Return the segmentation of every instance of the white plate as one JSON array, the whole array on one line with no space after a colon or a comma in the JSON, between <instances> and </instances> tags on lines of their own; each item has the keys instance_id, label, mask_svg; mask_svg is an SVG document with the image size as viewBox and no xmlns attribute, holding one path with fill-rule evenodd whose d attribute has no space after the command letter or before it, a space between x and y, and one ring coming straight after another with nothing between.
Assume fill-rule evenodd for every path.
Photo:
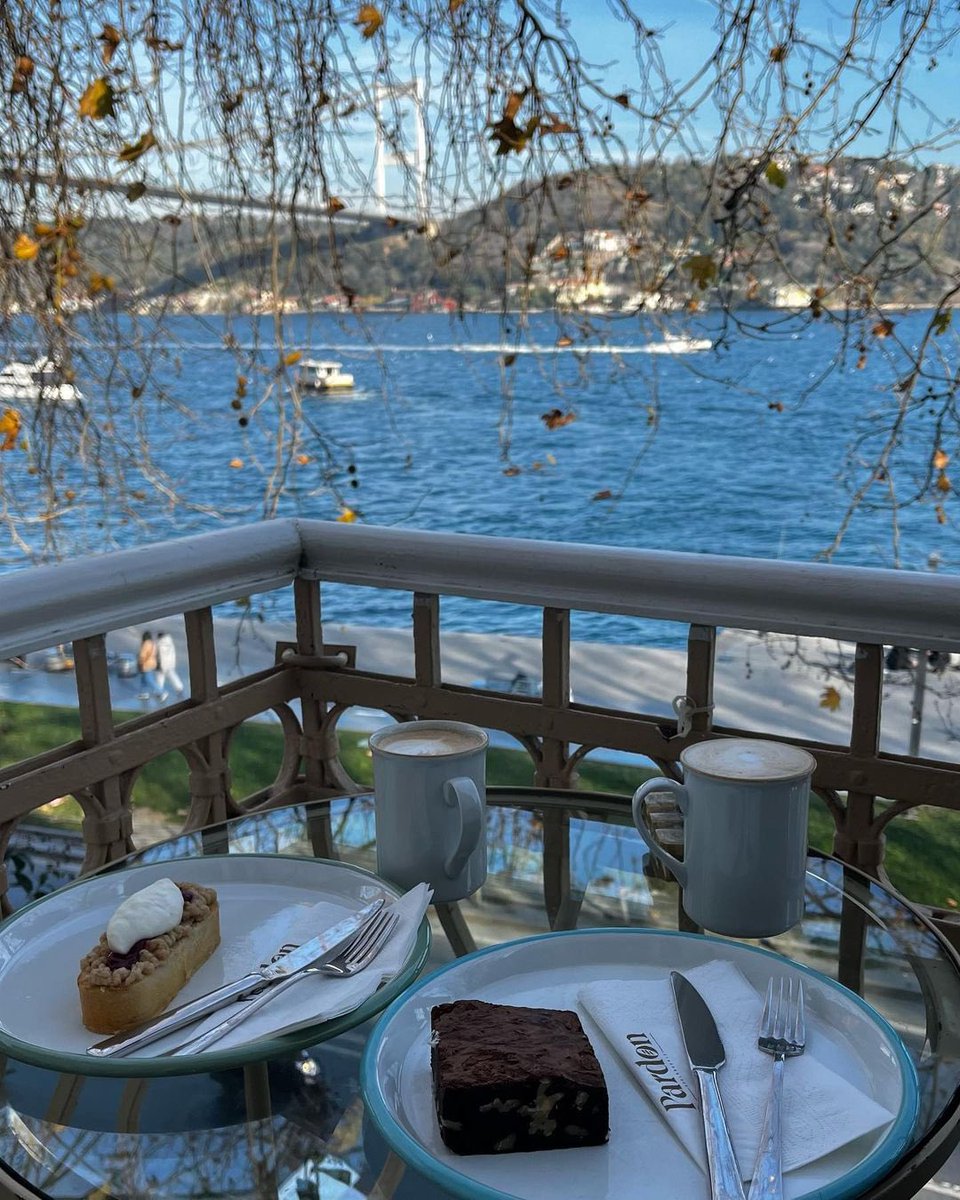
<instances>
[{"instance_id":1,"label":"white plate","mask_svg":"<svg viewBox=\"0 0 960 1200\"><path fill-rule=\"evenodd\" d=\"M91 876L21 909L0 926L0 1049L13 1057L45 1067L87 1075L141 1076L188 1073L234 1066L325 1040L379 1012L415 978L427 956L429 929L425 920L402 971L357 1009L334 1020L223 1050L164 1058L145 1055L112 1059L87 1056L85 1049L96 1037L82 1026L76 980L81 958L95 945L111 914L125 897L163 876L216 888L220 907L221 945L178 994L176 1003L185 1002L246 974L277 951L286 940L297 910L316 909L321 929L334 924L379 895L395 898L399 894L393 886L360 868L325 860L267 854L193 857L138 866Z\"/></svg>"},{"instance_id":2,"label":"white plate","mask_svg":"<svg viewBox=\"0 0 960 1200\"><path fill-rule=\"evenodd\" d=\"M436 1120L429 1060L430 1010L435 1004L470 997L497 1003L576 1009L577 990L591 980L662 978L669 969L683 970L722 957L733 963L762 993L774 963L782 976L786 960L767 951L705 936L633 929L581 930L525 939L470 955L428 976L391 1005L373 1031L363 1059L361 1084L369 1115L393 1150L416 1170L452 1194L470 1200L556 1200L621 1200L627 1196L707 1198L708 1181L626 1073L626 1067L594 1026L589 1033L611 1092L611 1133L607 1146L520 1154L457 1156L443 1146ZM803 974L809 1037L816 1037L819 1058L896 1115L889 1127L785 1176L786 1200L834 1200L858 1194L897 1160L908 1142L919 1109L916 1071L894 1030L858 996L816 972L790 963L786 968ZM615 1092L624 1102L613 1104Z\"/></svg>"}]
</instances>

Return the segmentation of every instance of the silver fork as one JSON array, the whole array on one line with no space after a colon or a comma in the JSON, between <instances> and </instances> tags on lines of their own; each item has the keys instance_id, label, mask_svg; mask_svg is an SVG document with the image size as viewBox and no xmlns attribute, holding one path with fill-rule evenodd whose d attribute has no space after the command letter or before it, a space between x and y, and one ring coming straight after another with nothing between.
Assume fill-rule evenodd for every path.
<instances>
[{"instance_id":1,"label":"silver fork","mask_svg":"<svg viewBox=\"0 0 960 1200\"><path fill-rule=\"evenodd\" d=\"M761 1020L758 1046L761 1051L774 1056L773 1077L757 1159L747 1200L782 1200L783 1194L781 1154L781 1103L783 1070L786 1058L802 1055L805 1047L805 1028L803 986L799 979L789 978L786 989L782 977L775 995L774 980L769 981Z\"/></svg>"},{"instance_id":2,"label":"silver fork","mask_svg":"<svg viewBox=\"0 0 960 1200\"><path fill-rule=\"evenodd\" d=\"M213 1044L282 992L308 975L321 974L342 978L358 973L373 961L394 931L400 915L391 909L385 909L374 918L336 958L319 967L308 967L297 973L268 986L214 1027L163 1052L163 1057L184 1053L198 1053Z\"/></svg>"}]
</instances>

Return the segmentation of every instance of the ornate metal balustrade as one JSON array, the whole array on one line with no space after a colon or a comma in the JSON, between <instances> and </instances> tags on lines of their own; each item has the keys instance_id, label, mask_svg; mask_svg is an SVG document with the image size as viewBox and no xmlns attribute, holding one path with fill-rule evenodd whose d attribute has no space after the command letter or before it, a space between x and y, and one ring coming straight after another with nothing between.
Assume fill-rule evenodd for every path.
<instances>
[{"instance_id":1,"label":"ornate metal balustrade","mask_svg":"<svg viewBox=\"0 0 960 1200\"><path fill-rule=\"evenodd\" d=\"M605 747L647 756L672 775L684 746L708 737L755 732L713 724L713 687L718 627L834 638L856 643L853 719L849 745L791 739L817 756L816 787L835 819L835 852L870 872L882 873L884 830L890 820L921 804L960 809L960 764L879 752L884 643L938 650L960 650L960 577L417 532L291 520L267 523L21 572L0 578L0 658L73 641L82 738L0 771L0 845L5 847L18 820L58 796L73 795L83 808L87 871L132 850L131 791L143 765L167 751L180 751L189 766L190 807L185 828L199 828L245 810L359 790L339 762L337 724L351 705L382 709L399 718L456 718L513 734L531 755L531 783L556 789L572 786L577 764L592 748ZM582 609L684 622L688 627L685 692L678 719L573 703L570 686L570 613ZM439 605L446 594L531 605L542 610L542 696L520 697L442 682ZM189 661L189 700L116 725L111 710L105 634L173 612L185 616ZM351 650L324 644L320 581L410 592L413 676L358 671ZM282 587L293 587L296 641L278 646L275 667L219 686L212 606ZM265 792L241 798L232 794L230 770L230 735L243 721L270 710L281 719L285 750L276 780ZM549 892L562 894L565 830L547 827L544 834L562 848L549 858ZM318 853L330 853L330 830L320 828L316 837Z\"/></svg>"}]
</instances>

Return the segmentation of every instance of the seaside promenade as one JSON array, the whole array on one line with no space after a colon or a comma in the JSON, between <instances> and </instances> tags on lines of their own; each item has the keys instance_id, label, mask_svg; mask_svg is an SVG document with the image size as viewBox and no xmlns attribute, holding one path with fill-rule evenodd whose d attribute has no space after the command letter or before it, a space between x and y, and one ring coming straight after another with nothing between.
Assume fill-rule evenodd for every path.
<instances>
[{"instance_id":1,"label":"seaside promenade","mask_svg":"<svg viewBox=\"0 0 960 1200\"><path fill-rule=\"evenodd\" d=\"M840 743L848 741L852 711L853 646L823 639L783 637L722 630L718 637L714 722L720 726L748 728L773 735ZM672 718L672 698L683 694L685 656L683 650L629 645L574 642L571 648L571 678L574 703L615 708ZM540 678L538 638L451 632L441 635L444 682L506 690L519 675L535 692ZM222 684L272 665L275 642L294 640L293 625L226 618L216 623L217 655ZM960 729L960 672L951 669L939 675L928 671L923 707L920 754L932 758L955 758ZM359 669L413 675L412 637L409 630L379 629L326 623L324 629L328 644L355 645ZM51 673L44 669L44 652L27 655L27 669L0 663L0 701L75 706L76 688L73 671ZM888 753L907 753L910 738L913 672L906 670L886 673L881 748ZM141 700L139 678L111 675L112 698L117 711L138 712L157 707L157 699ZM108 653L135 655L142 630L130 627L107 636ZM348 728L373 730L388 719L378 710L354 709L343 723ZM186 680L186 653L182 618L169 618L154 627L168 629L178 647L178 672ZM619 753L599 751L597 757L630 758ZM515 744L503 734L495 738L496 744Z\"/></svg>"}]
</instances>

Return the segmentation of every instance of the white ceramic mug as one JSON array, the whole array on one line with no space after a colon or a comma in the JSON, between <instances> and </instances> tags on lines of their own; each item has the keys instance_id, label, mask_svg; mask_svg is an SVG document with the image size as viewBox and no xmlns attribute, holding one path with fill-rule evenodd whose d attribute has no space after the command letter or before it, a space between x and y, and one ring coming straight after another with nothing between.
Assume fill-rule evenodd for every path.
<instances>
[{"instance_id":1,"label":"white ceramic mug","mask_svg":"<svg viewBox=\"0 0 960 1200\"><path fill-rule=\"evenodd\" d=\"M485 762L488 737L482 729L468 724L449 721L426 720L386 726L369 737L373 761L378 872L388 880L408 888L424 880L432 886L434 902L462 899L477 890L486 878Z\"/></svg>"},{"instance_id":2,"label":"white ceramic mug","mask_svg":"<svg viewBox=\"0 0 960 1200\"><path fill-rule=\"evenodd\" d=\"M810 785L816 759L798 747L756 739L730 738L695 743L682 751L683 783L661 777L642 784L633 797L633 820L652 853L668 867L683 888L683 907L692 920L713 932L740 937L765 937L781 933L795 925L803 915ZM684 817L684 858L682 862L661 847L643 819L643 800L650 792L672 792Z\"/></svg>"}]
</instances>

